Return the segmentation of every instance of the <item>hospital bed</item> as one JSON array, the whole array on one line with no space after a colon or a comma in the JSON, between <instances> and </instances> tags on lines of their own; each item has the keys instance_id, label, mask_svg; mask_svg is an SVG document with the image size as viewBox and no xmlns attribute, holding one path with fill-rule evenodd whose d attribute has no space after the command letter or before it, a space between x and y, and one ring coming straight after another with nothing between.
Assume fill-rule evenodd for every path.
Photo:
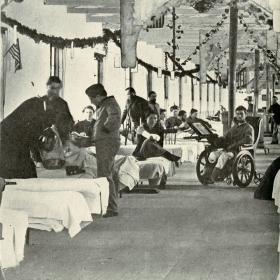
<instances>
[{"instance_id":1,"label":"hospital bed","mask_svg":"<svg viewBox=\"0 0 280 280\"><path fill-rule=\"evenodd\" d=\"M22 211L28 214L28 228L59 232L66 228L70 236L73 237L80 232L82 228L89 224L93 221L92 214L102 215L106 213L108 204L109 192L109 184L106 178L90 179L60 178L58 179L35 178L37 179L14 179L16 185L9 186L3 194L2 201L2 207L4 208Z\"/></svg>"},{"instance_id":2,"label":"hospital bed","mask_svg":"<svg viewBox=\"0 0 280 280\"><path fill-rule=\"evenodd\" d=\"M4 209L1 204L2 198L2 194L5 189L6 185L10 183L5 181L4 179L0 178L0 279L5 280L4 269L11 268L17 266L23 260L24 256L24 250L25 240L28 224L28 217L27 213L21 211L17 211L9 209Z\"/></svg>"}]
</instances>

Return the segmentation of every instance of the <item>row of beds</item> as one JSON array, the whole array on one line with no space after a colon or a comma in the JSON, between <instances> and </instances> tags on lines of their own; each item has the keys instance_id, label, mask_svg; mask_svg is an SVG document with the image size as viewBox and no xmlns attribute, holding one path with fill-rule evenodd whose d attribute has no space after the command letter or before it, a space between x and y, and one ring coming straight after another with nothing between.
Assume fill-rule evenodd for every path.
<instances>
[{"instance_id":1,"label":"row of beds","mask_svg":"<svg viewBox=\"0 0 280 280\"><path fill-rule=\"evenodd\" d=\"M94 221L97 217L105 214L107 210L109 195L109 185L106 178L97 178L87 177L86 174L79 174L71 176L66 175L65 169L49 170L42 168L37 169L38 178L30 179L16 179L12 180L16 184L7 186L2 194L0 213L0 267L3 269L16 266L23 260L24 254L24 246L30 244L30 239L31 229L59 232L66 230L71 238L75 237L82 229ZM133 191L143 187L143 183L148 182L146 189L154 188L160 185L163 177L172 177L175 173L175 164L161 157L147 159L144 161L138 161L131 155L135 147L133 144L121 145L116 161L126 158L123 165L135 165L138 174L133 175L127 173L125 168L119 170L120 187L120 191L125 190ZM165 148L177 156L181 157L182 161L190 161L195 162L199 153L205 148L202 144L195 141L178 141L177 143L165 144Z\"/></svg>"}]
</instances>

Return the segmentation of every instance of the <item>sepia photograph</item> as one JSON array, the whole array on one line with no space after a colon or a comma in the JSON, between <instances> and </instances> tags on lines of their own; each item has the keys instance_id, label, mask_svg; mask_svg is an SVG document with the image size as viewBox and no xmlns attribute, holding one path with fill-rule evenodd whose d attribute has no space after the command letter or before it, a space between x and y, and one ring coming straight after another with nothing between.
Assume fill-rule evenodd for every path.
<instances>
[{"instance_id":1,"label":"sepia photograph","mask_svg":"<svg viewBox=\"0 0 280 280\"><path fill-rule=\"evenodd\" d=\"M1 0L0 74L0 280L280 280L280 51L280 0Z\"/></svg>"}]
</instances>

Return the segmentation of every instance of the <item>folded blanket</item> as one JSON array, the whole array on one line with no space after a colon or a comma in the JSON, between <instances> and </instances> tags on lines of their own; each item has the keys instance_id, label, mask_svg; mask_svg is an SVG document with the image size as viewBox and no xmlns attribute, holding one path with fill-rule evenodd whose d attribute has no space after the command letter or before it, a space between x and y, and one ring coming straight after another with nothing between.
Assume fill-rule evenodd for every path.
<instances>
[{"instance_id":1,"label":"folded blanket","mask_svg":"<svg viewBox=\"0 0 280 280\"><path fill-rule=\"evenodd\" d=\"M26 212L30 220L29 228L33 226L32 219L41 219L41 224L49 225L49 218L60 222L59 223L64 226L57 230L62 230L65 226L68 230L70 237L74 237L82 228L92 222L91 212L83 195L77 192L69 191L33 191L11 190L7 188L3 193L2 203L2 207Z\"/></svg>"},{"instance_id":2,"label":"folded blanket","mask_svg":"<svg viewBox=\"0 0 280 280\"><path fill-rule=\"evenodd\" d=\"M23 260L24 256L24 252L25 238L28 225L28 217L27 213L21 211L17 211L9 209L0 208L0 222L2 225L2 234L3 240L0 241L0 267L5 268L15 267Z\"/></svg>"}]
</instances>

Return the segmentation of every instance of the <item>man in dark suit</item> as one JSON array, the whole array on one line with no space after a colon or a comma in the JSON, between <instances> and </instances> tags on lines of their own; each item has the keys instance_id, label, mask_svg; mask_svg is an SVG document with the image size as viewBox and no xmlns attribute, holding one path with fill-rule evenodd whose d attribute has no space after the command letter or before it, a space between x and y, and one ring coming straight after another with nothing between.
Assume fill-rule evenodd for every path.
<instances>
[{"instance_id":1,"label":"man in dark suit","mask_svg":"<svg viewBox=\"0 0 280 280\"><path fill-rule=\"evenodd\" d=\"M272 113L272 122L273 126L272 133L272 140L271 144L278 144L279 142L279 138L280 130L279 132L280 120L280 105L278 104L278 100L277 96L273 96L273 103L270 107L268 111L271 115Z\"/></svg>"},{"instance_id":2,"label":"man in dark suit","mask_svg":"<svg viewBox=\"0 0 280 280\"><path fill-rule=\"evenodd\" d=\"M144 123L145 119L145 114L148 110L149 106L148 105L148 101L141 97L137 96L135 91L133 87L128 87L127 89L126 87L127 96L127 100L124 111L123 112L121 120L121 124L125 124L124 123L127 118L127 129L131 131L132 135L132 140L134 141L135 136L137 127L139 126L141 122Z\"/></svg>"},{"instance_id":3,"label":"man in dark suit","mask_svg":"<svg viewBox=\"0 0 280 280\"><path fill-rule=\"evenodd\" d=\"M40 162L42 161L40 156L39 149L40 144L39 139L45 129L53 125L57 128L60 137L62 141L66 140L74 122L69 110L67 103L59 97L59 92L63 84L58 77L51 76L47 83L48 90L46 95L42 97L34 97L27 100L21 104L9 115L1 122L0 127L1 134L0 137L0 177L7 178L33 178L37 177L36 168L33 161ZM34 155L32 160L31 151Z\"/></svg>"},{"instance_id":4,"label":"man in dark suit","mask_svg":"<svg viewBox=\"0 0 280 280\"><path fill-rule=\"evenodd\" d=\"M157 115L159 119L160 116L160 107L159 105L156 101L157 96L156 92L152 91L151 90L148 94L148 102L149 110L155 112Z\"/></svg>"}]
</instances>

